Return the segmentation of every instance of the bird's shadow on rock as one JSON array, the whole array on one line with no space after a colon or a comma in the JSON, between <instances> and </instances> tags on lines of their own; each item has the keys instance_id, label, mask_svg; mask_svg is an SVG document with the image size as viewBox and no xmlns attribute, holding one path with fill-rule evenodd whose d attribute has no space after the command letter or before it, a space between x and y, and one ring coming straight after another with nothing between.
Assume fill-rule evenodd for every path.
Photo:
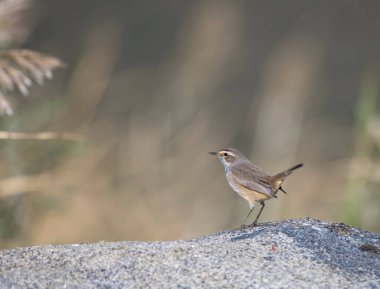
<instances>
[{"instance_id":1,"label":"bird's shadow on rock","mask_svg":"<svg viewBox=\"0 0 380 289\"><path fill-rule=\"evenodd\" d=\"M266 231L271 227L272 227L273 223L269 222L267 223L261 223L254 226L250 226L250 225L243 227L238 228L233 231L237 233L241 232L241 234L237 236L232 237L230 240L232 242L239 241L247 239L252 239L258 235Z\"/></svg>"}]
</instances>

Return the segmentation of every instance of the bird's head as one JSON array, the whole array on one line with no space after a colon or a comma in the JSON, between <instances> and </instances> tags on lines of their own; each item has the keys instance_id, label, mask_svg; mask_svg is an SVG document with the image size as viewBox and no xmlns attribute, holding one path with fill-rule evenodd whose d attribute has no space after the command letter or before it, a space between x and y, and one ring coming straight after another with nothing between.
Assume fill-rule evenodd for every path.
<instances>
[{"instance_id":1,"label":"bird's head","mask_svg":"<svg viewBox=\"0 0 380 289\"><path fill-rule=\"evenodd\" d=\"M236 162L240 160L247 160L247 159L242 153L235 149L231 148L225 148L227 149L222 149L216 152L208 152L212 155L214 155L218 157L224 166L226 168L227 168Z\"/></svg>"}]
</instances>

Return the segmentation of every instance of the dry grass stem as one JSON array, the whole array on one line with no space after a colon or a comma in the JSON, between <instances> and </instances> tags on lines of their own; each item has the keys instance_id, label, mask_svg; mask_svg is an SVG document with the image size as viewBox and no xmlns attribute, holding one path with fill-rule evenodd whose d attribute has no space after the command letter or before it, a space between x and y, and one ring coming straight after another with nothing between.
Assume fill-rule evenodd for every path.
<instances>
[{"instance_id":1,"label":"dry grass stem","mask_svg":"<svg viewBox=\"0 0 380 289\"><path fill-rule=\"evenodd\" d=\"M67 132L50 132L28 133L14 132L4 131L0 131L0 139L17 140L49 140L58 139L74 141L83 141L84 137L81 135L73 133Z\"/></svg>"}]
</instances>

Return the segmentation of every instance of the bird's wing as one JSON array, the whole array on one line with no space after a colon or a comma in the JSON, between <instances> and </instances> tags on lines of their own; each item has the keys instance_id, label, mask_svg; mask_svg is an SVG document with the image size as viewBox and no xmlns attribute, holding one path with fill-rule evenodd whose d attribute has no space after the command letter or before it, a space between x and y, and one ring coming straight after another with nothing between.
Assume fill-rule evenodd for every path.
<instances>
[{"instance_id":1,"label":"bird's wing","mask_svg":"<svg viewBox=\"0 0 380 289\"><path fill-rule=\"evenodd\" d=\"M239 163L239 164L230 168L232 175L237 182L243 186L249 189L266 195L270 197L276 197L271 188L271 185L269 181L269 176L264 173L260 168L256 167L249 163Z\"/></svg>"}]
</instances>

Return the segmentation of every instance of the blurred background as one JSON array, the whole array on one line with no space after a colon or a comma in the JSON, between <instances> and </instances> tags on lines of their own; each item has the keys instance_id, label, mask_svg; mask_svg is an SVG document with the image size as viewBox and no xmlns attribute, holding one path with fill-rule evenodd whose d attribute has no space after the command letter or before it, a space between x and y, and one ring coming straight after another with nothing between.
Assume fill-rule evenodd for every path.
<instances>
[{"instance_id":1,"label":"blurred background","mask_svg":"<svg viewBox=\"0 0 380 289\"><path fill-rule=\"evenodd\" d=\"M228 187L221 163L207 152L225 147L236 147L271 175L300 162L306 166L289 177L283 187L288 193L268 202L260 221L307 217L342 222L380 233L380 33L380 1L306 1L298 0L276 1L227 0L161 1L138 0L112 1L37 0L27 1L19 19L24 27L22 41L7 42L8 48L26 48L59 57L67 67L55 71L53 80L32 88L30 97L15 96L14 116L0 118L0 131L34 134L53 131L58 137L48 138L0 139L0 248L41 244L133 240L165 240L189 238L240 226L249 210L248 204Z\"/></svg>"}]
</instances>

